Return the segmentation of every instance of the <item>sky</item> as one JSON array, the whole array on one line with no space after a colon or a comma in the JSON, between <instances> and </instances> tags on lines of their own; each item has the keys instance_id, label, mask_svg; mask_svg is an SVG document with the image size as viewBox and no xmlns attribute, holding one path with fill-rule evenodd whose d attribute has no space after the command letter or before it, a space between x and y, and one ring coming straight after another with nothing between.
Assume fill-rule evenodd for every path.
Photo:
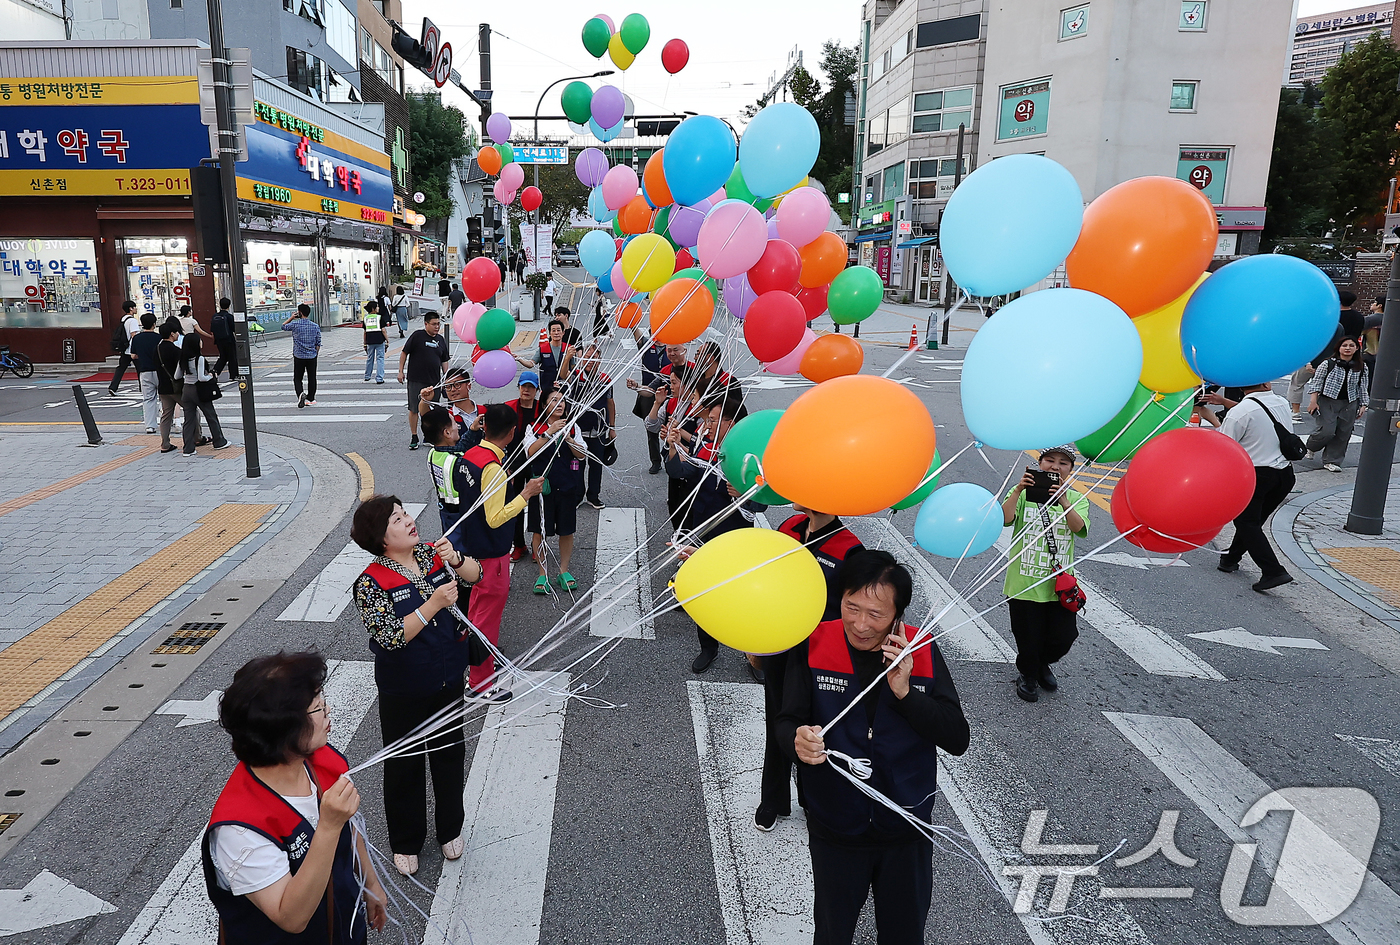
<instances>
[{"instance_id":1,"label":"sky","mask_svg":"<svg viewBox=\"0 0 1400 945\"><path fill-rule=\"evenodd\" d=\"M1374 5L1366 0L1300 0L1297 14L1301 17L1308 17L1338 10L1352 9L1358 7Z\"/></svg>"}]
</instances>

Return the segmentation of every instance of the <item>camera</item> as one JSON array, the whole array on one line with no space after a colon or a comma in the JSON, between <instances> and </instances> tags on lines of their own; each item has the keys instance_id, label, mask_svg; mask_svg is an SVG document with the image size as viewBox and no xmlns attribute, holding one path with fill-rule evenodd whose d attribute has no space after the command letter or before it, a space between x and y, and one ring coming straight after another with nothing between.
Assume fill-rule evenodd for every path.
<instances>
[{"instance_id":1,"label":"camera","mask_svg":"<svg viewBox=\"0 0 1400 945\"><path fill-rule=\"evenodd\" d=\"M1046 471L1033 467L1026 467L1026 471L1034 477L1034 485L1026 488L1025 493L1027 501L1043 504L1049 501L1051 495L1059 489L1061 480L1058 472Z\"/></svg>"}]
</instances>

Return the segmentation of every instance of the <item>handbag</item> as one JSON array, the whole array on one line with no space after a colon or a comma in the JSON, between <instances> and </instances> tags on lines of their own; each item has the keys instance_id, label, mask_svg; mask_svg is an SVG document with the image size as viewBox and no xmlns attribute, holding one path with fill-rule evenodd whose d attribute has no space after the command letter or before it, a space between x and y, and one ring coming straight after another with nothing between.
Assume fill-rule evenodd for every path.
<instances>
[{"instance_id":1,"label":"handbag","mask_svg":"<svg viewBox=\"0 0 1400 945\"><path fill-rule=\"evenodd\" d=\"M208 403L222 398L222 392L213 376L207 372L207 362L201 355L196 362L195 384L198 400L204 403Z\"/></svg>"},{"instance_id":2,"label":"handbag","mask_svg":"<svg viewBox=\"0 0 1400 945\"><path fill-rule=\"evenodd\" d=\"M1257 399L1248 397L1244 399L1250 399L1261 407L1269 417L1275 430L1280 450L1285 459L1290 461L1297 461L1302 459L1306 456L1308 451L1305 441L1290 429L1286 428L1278 421L1269 408Z\"/></svg>"},{"instance_id":3,"label":"handbag","mask_svg":"<svg viewBox=\"0 0 1400 945\"><path fill-rule=\"evenodd\" d=\"M648 388L642 387L637 390L635 403L632 408L633 415L644 420L648 417L655 401L656 393Z\"/></svg>"},{"instance_id":4,"label":"handbag","mask_svg":"<svg viewBox=\"0 0 1400 945\"><path fill-rule=\"evenodd\" d=\"M1040 504L1040 515L1045 531L1046 546L1055 570L1061 572L1056 576L1054 589L1061 606L1073 613L1079 612L1087 604L1087 598L1074 575L1062 570L1058 558L1058 548L1045 504Z\"/></svg>"}]
</instances>

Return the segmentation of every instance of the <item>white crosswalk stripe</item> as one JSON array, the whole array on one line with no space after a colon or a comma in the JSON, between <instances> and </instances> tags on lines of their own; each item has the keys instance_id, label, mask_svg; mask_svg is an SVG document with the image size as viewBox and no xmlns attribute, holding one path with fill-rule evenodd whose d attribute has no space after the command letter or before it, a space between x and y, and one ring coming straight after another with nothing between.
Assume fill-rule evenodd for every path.
<instances>
[{"instance_id":1,"label":"white crosswalk stripe","mask_svg":"<svg viewBox=\"0 0 1400 945\"><path fill-rule=\"evenodd\" d=\"M650 617L653 601L649 570L645 510L640 508L607 508L599 514L595 573L607 586L594 593L589 634L604 637L621 636L636 639L656 639L654 620ZM610 577L601 578L616 566Z\"/></svg>"},{"instance_id":2,"label":"white crosswalk stripe","mask_svg":"<svg viewBox=\"0 0 1400 945\"><path fill-rule=\"evenodd\" d=\"M297 414L284 416L280 415L270 416L260 412L256 417L256 424L333 423L362 423L387 421L396 416L401 418L400 414L353 414L329 415L302 411ZM240 415L220 416L221 425L239 427L244 424Z\"/></svg>"},{"instance_id":3,"label":"white crosswalk stripe","mask_svg":"<svg viewBox=\"0 0 1400 945\"><path fill-rule=\"evenodd\" d=\"M1400 777L1400 742L1382 738L1337 734L1337 738L1349 744L1375 763L1396 777Z\"/></svg>"},{"instance_id":4,"label":"white crosswalk stripe","mask_svg":"<svg viewBox=\"0 0 1400 945\"><path fill-rule=\"evenodd\" d=\"M374 558L352 541L310 581L297 596L275 619L283 621L334 622L352 601L351 587L354 580ZM427 506L420 503L405 503L404 508L416 520Z\"/></svg>"}]
</instances>

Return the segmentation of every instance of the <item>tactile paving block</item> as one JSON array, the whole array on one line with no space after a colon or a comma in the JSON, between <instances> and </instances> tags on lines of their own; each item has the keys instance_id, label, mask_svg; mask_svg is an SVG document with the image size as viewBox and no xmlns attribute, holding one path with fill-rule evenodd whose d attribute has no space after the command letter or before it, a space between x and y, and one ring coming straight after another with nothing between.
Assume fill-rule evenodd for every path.
<instances>
[{"instance_id":1,"label":"tactile paving block","mask_svg":"<svg viewBox=\"0 0 1400 945\"><path fill-rule=\"evenodd\" d=\"M1323 548L1317 549L1334 561L1337 569L1378 589L1380 598L1390 605L1400 605L1400 552L1385 546Z\"/></svg>"}]
</instances>

